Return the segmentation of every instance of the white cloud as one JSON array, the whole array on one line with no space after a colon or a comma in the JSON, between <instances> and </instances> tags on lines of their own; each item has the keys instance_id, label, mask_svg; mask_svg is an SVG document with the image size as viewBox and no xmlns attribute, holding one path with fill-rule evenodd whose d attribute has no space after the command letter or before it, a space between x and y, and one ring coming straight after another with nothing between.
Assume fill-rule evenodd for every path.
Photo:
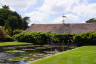
<instances>
[{"instance_id":1,"label":"white cloud","mask_svg":"<svg viewBox=\"0 0 96 64\"><path fill-rule=\"evenodd\" d=\"M41 8L40 9L40 10L45 12L49 14L55 14L53 15L57 14L61 14L68 13L66 14L65 15L65 16L69 17L64 20L67 22L83 22L90 18L96 17L96 3L88 3L88 0L55 0L49 1L51 0L45 0L45 2ZM58 18L53 21L54 22L56 22L59 23L57 22L61 23L61 17L58 17Z\"/></svg>"},{"instance_id":2,"label":"white cloud","mask_svg":"<svg viewBox=\"0 0 96 64\"><path fill-rule=\"evenodd\" d=\"M68 20L80 19L79 18L79 17L75 15L71 14L66 14L68 15L65 15Z\"/></svg>"},{"instance_id":3,"label":"white cloud","mask_svg":"<svg viewBox=\"0 0 96 64\"><path fill-rule=\"evenodd\" d=\"M64 16L67 16L64 18L61 16L60 16L54 20L53 19L53 23L63 23L63 19L64 21L64 23L76 23L76 22L79 18L80 17L72 14L68 14Z\"/></svg>"},{"instance_id":4,"label":"white cloud","mask_svg":"<svg viewBox=\"0 0 96 64\"><path fill-rule=\"evenodd\" d=\"M29 0L2 0L1 3L2 5L6 5L5 4L10 6L12 8L16 10L17 9L21 11L23 11L27 10L30 6L35 4L36 2L36 0L32 0L28 1Z\"/></svg>"},{"instance_id":5,"label":"white cloud","mask_svg":"<svg viewBox=\"0 0 96 64\"><path fill-rule=\"evenodd\" d=\"M26 15L29 16L30 16L33 23L33 21L40 21L42 22L45 18L45 23L47 18L48 20L48 16L54 15L55 16L57 14L61 14L65 13L65 12L70 10L72 5L75 4L77 5L80 0L44 0L44 2L42 6L35 11L37 12L33 12ZM58 21L59 23L59 18L57 19ZM54 21L50 23L56 22ZM38 18L39 16L39 20ZM37 18L37 16L38 16L38 17ZM34 19L35 19L36 20L34 20ZM60 18L60 20L61 20L61 19Z\"/></svg>"},{"instance_id":6,"label":"white cloud","mask_svg":"<svg viewBox=\"0 0 96 64\"><path fill-rule=\"evenodd\" d=\"M59 23L63 23L63 19L60 15L59 17L52 21L52 23L58 24Z\"/></svg>"},{"instance_id":7,"label":"white cloud","mask_svg":"<svg viewBox=\"0 0 96 64\"><path fill-rule=\"evenodd\" d=\"M54 21L49 20L51 21L48 22L53 23L62 23L62 18L63 17L59 16L64 14L64 15L68 17L65 19L65 22L82 22L90 18L96 17L96 3L89 3L88 0L42 0L44 1L42 5L40 6L42 7L37 8L36 11L33 11L30 13L27 12L25 15L30 17L32 22L30 22L30 24L34 22L35 23L41 22L41 23L45 21L47 24L46 20L51 19ZM39 0L29 0L31 1L27 0L4 0L0 1L4 4L7 4L12 7L10 8L14 10L18 9L22 11L26 10L32 5L36 4L37 1L41 1ZM50 18L51 16L51 15L55 17L57 18ZM56 16L57 14L58 16L58 17Z\"/></svg>"},{"instance_id":8,"label":"white cloud","mask_svg":"<svg viewBox=\"0 0 96 64\"><path fill-rule=\"evenodd\" d=\"M96 2L95 4L93 3L94 4L81 5L73 8L72 12L80 16L85 17L92 17L96 16Z\"/></svg>"},{"instance_id":9,"label":"white cloud","mask_svg":"<svg viewBox=\"0 0 96 64\"><path fill-rule=\"evenodd\" d=\"M48 16L48 15L39 11L35 11L31 13L27 13L26 16L30 17L30 18L31 21L29 25L33 23L40 23L40 22L45 20Z\"/></svg>"},{"instance_id":10,"label":"white cloud","mask_svg":"<svg viewBox=\"0 0 96 64\"><path fill-rule=\"evenodd\" d=\"M39 10L50 14L51 13L56 13L54 14L60 13L64 13L64 11L68 11L71 7L73 4L79 4L77 3L81 1L79 0L45 0L44 3L40 9L39 7Z\"/></svg>"}]
</instances>

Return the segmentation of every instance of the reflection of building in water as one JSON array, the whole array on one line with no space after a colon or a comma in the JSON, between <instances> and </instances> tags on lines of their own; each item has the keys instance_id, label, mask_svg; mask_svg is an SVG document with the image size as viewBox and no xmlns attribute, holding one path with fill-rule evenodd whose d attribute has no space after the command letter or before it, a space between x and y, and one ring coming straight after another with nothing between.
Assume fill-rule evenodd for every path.
<instances>
[{"instance_id":1,"label":"reflection of building in water","mask_svg":"<svg viewBox=\"0 0 96 64\"><path fill-rule=\"evenodd\" d=\"M69 23L65 23L61 24L34 24L29 28L25 31L30 32L50 32L63 33L81 33L93 31L96 31L96 23L73 23L75 24Z\"/></svg>"}]
</instances>

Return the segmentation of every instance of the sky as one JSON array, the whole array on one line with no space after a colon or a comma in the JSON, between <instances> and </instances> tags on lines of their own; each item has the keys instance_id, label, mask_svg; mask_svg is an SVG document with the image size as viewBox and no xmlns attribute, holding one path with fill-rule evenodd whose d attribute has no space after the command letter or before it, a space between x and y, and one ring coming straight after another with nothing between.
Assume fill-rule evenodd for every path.
<instances>
[{"instance_id":1,"label":"sky","mask_svg":"<svg viewBox=\"0 0 96 64\"><path fill-rule=\"evenodd\" d=\"M7 5L9 6L11 10L16 11L23 17L27 16L30 17L29 25L34 24L51 24L55 23L53 24L57 23L56 24L58 23L62 23L63 19L65 23L83 23L87 20L93 18L95 18L96 16L96 0L0 0L0 8L3 5ZM61 17L63 16L67 16L65 18Z\"/></svg>"}]
</instances>

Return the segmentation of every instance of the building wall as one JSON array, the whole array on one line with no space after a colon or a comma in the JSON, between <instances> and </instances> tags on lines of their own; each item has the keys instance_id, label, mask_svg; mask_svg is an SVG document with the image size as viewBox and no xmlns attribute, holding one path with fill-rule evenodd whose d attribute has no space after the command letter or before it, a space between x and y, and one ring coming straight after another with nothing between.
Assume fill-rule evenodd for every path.
<instances>
[{"instance_id":1,"label":"building wall","mask_svg":"<svg viewBox=\"0 0 96 64\"><path fill-rule=\"evenodd\" d=\"M26 30L28 32L50 32L63 33L81 33L93 31L96 31L96 23L82 23L72 24L68 23L70 24L35 24L31 26L31 27Z\"/></svg>"},{"instance_id":2,"label":"building wall","mask_svg":"<svg viewBox=\"0 0 96 64\"><path fill-rule=\"evenodd\" d=\"M96 31L96 24L92 23L88 23L90 24L71 24L70 28L71 27L70 31L71 29L71 33L81 33L93 31Z\"/></svg>"}]
</instances>

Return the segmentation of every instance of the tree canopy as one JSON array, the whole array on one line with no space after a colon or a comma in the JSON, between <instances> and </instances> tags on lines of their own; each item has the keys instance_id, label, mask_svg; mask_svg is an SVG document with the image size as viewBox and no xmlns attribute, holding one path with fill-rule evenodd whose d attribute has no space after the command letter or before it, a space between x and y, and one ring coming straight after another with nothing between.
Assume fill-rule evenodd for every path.
<instances>
[{"instance_id":1,"label":"tree canopy","mask_svg":"<svg viewBox=\"0 0 96 64\"><path fill-rule=\"evenodd\" d=\"M27 27L28 29L28 25L27 21L29 18L30 17L26 17L22 18L21 15L20 15L15 11L10 10L9 6L4 5L4 7L3 5L1 9L0 7L0 26L3 26L5 29L6 30L10 33L9 31L11 31L11 32L17 29L19 29L22 30L20 29L25 30Z\"/></svg>"},{"instance_id":2,"label":"tree canopy","mask_svg":"<svg viewBox=\"0 0 96 64\"><path fill-rule=\"evenodd\" d=\"M96 22L96 18L92 18L88 20L85 22L88 23Z\"/></svg>"}]
</instances>

